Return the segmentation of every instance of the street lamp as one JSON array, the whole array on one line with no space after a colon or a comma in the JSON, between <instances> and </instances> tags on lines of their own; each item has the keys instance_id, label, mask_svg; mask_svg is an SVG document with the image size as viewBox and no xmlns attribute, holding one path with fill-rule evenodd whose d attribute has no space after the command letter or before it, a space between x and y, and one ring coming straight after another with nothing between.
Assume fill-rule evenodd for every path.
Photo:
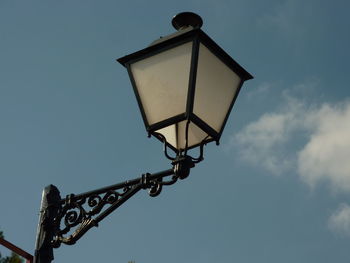
<instances>
[{"instance_id":1,"label":"street lamp","mask_svg":"<svg viewBox=\"0 0 350 263\"><path fill-rule=\"evenodd\" d=\"M201 30L202 20L198 15L187 12L175 16L172 22L178 32L155 41L148 47L139 51L121 58L117 60L127 68L143 118L148 133L159 139L176 152L177 155L186 154L186 150L214 141L218 143L232 107L244 81L253 77L237 63L209 37Z\"/></svg>"},{"instance_id":2,"label":"street lamp","mask_svg":"<svg viewBox=\"0 0 350 263\"><path fill-rule=\"evenodd\" d=\"M203 159L203 149L205 144L214 141L218 144L230 112L244 82L253 77L236 62L207 35L200 29L203 23L199 15L188 12L178 14L173 18L172 24L179 31L166 37L160 38L144 49L118 59L121 64L127 68L145 126L149 136L154 136L164 144L164 152L167 158L171 160L173 166L171 169L152 174L147 173L138 178L77 195L71 194L62 199L57 188L51 185L44 189L41 207L34 263L44 263L53 261L53 248L59 247L62 243L70 245L75 243L79 239L91 228L96 225L141 189L149 189L150 196L157 196L161 191L163 186L173 184L179 179L184 179L189 175L190 169ZM199 153L197 157L190 156L187 151L199 147ZM174 154L168 154L168 147L172 150ZM167 181L162 179L171 176Z\"/></svg>"}]
</instances>

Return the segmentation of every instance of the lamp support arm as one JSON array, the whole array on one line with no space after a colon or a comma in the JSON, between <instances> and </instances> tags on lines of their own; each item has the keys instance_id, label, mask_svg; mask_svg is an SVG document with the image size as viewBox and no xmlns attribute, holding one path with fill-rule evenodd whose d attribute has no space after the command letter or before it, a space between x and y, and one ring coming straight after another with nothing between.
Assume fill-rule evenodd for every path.
<instances>
[{"instance_id":1,"label":"lamp support arm","mask_svg":"<svg viewBox=\"0 0 350 263\"><path fill-rule=\"evenodd\" d=\"M100 222L124 203L130 198L142 189L147 189L150 196L154 197L159 195L164 185L172 185L179 179L183 179L187 177L191 168L195 165L190 157L181 156L172 162L174 168L151 174L147 173L138 178L76 195L71 194L62 199L58 190L55 186L51 185L46 187L43 192L43 196L40 213L34 263L50 263L53 259L53 248L57 248L63 243L69 245L75 244L86 232L93 227L97 227ZM170 180L164 182L163 178L172 176Z\"/></svg>"},{"instance_id":2,"label":"lamp support arm","mask_svg":"<svg viewBox=\"0 0 350 263\"><path fill-rule=\"evenodd\" d=\"M62 243L69 245L73 244L78 240L91 228L98 225L101 221L123 204L140 190L143 189L149 189L149 196L156 196L161 192L163 183L163 177L173 175L173 180L177 180L173 169L169 169L155 174L144 174L138 178L98 189L77 195L71 194L60 200L59 210L58 214L54 220L55 235L52 241L52 246L56 248ZM69 235L67 234L73 231L73 233Z\"/></svg>"}]
</instances>

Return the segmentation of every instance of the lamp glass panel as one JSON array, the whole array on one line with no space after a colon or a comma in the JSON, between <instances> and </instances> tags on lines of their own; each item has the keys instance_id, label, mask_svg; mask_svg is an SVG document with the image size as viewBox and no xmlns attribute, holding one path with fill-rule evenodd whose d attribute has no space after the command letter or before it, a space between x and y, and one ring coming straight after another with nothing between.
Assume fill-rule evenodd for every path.
<instances>
[{"instance_id":1,"label":"lamp glass panel","mask_svg":"<svg viewBox=\"0 0 350 263\"><path fill-rule=\"evenodd\" d=\"M202 142L204 139L208 139L209 138L207 133L205 132L192 122L189 124L188 135L188 147L191 147ZM178 149L184 149L186 145L185 144L186 141L185 137L186 131L186 125L187 121L183 121L183 122L178 123Z\"/></svg>"},{"instance_id":2,"label":"lamp glass panel","mask_svg":"<svg viewBox=\"0 0 350 263\"><path fill-rule=\"evenodd\" d=\"M166 138L167 142L173 146L175 148L179 150L184 150L184 149L186 145L186 126L187 120L186 120L158 130L157 132L162 134ZM199 144L205 139L210 139L209 135L192 122L189 124L188 135L188 147L191 147L195 145Z\"/></svg>"},{"instance_id":3,"label":"lamp glass panel","mask_svg":"<svg viewBox=\"0 0 350 263\"><path fill-rule=\"evenodd\" d=\"M149 125L159 122L183 113L186 111L186 107L191 60L192 46L192 42L189 42L167 50L137 62L131 64L131 70L142 105L146 117Z\"/></svg>"},{"instance_id":4,"label":"lamp glass panel","mask_svg":"<svg viewBox=\"0 0 350 263\"><path fill-rule=\"evenodd\" d=\"M202 44L200 44L198 65L196 82L193 112L201 119L216 131L220 132L222 126L231 104L238 89L240 82L240 77L233 71L206 47Z\"/></svg>"},{"instance_id":5,"label":"lamp glass panel","mask_svg":"<svg viewBox=\"0 0 350 263\"><path fill-rule=\"evenodd\" d=\"M169 126L168 126L164 128L158 130L155 132L162 134L165 138L167 142L175 148L177 148L177 132L176 125L174 124Z\"/></svg>"}]
</instances>

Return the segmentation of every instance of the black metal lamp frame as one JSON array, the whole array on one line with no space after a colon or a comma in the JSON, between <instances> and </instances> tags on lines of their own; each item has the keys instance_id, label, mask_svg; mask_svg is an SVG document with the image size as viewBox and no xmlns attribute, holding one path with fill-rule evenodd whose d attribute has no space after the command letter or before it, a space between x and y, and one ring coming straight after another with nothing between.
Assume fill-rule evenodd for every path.
<instances>
[{"instance_id":1,"label":"black metal lamp frame","mask_svg":"<svg viewBox=\"0 0 350 263\"><path fill-rule=\"evenodd\" d=\"M134 90L146 129L149 135L152 135L163 142L163 138L155 131L186 120L192 122L204 131L209 135L203 140L207 143L214 141L218 144L224 128L230 113L242 86L245 81L253 78L251 74L249 73L242 67L217 44L204 32L198 26L190 30L183 30L183 32L175 33L174 37L166 38L163 42L162 38L154 44L146 48L118 59L116 60L126 67ZM193 42L192 49L192 55L189 76L189 83L186 108L184 113L172 117L151 125L148 122L136 84L131 68L131 64L155 55L162 52L176 47L189 42ZM236 73L241 79L235 95L228 110L221 128L219 132L216 131L195 114L193 112L195 88L200 44L204 45L224 63ZM168 143L168 147L178 153L180 151ZM201 142L189 148L194 148L200 146Z\"/></svg>"}]
</instances>

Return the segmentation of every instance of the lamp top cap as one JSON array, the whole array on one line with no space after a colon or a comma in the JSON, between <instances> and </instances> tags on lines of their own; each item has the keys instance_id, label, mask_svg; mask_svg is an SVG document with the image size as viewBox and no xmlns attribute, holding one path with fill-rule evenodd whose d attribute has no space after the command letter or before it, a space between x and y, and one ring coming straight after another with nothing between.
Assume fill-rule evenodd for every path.
<instances>
[{"instance_id":1,"label":"lamp top cap","mask_svg":"<svg viewBox=\"0 0 350 263\"><path fill-rule=\"evenodd\" d=\"M203 21L201 17L198 15L194 13L190 12L183 12L178 14L173 17L172 22L173 27L177 30L180 30L188 27L191 26L194 28L201 28L202 24L203 26Z\"/></svg>"}]
</instances>

